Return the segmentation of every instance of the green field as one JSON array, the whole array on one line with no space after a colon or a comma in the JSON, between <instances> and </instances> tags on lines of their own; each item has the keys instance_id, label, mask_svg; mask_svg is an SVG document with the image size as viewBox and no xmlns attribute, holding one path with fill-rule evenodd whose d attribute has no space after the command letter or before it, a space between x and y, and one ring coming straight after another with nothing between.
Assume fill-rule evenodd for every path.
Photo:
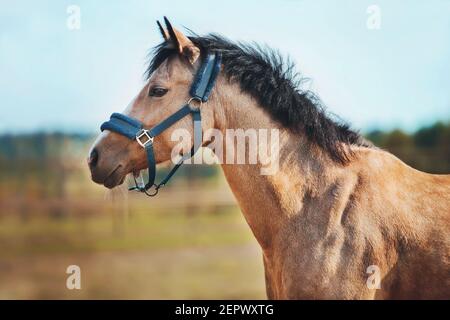
<instances>
[{"instance_id":1,"label":"green field","mask_svg":"<svg viewBox=\"0 0 450 320\"><path fill-rule=\"evenodd\" d=\"M232 207L218 214L198 213L191 215L172 211L144 213L134 209L130 215L94 215L90 217L31 218L25 222L17 218L3 218L0 223L0 299L26 299L43 298L70 299L74 298L107 299L158 299L171 298L180 299L265 298L261 253L244 220L236 208ZM73 264L81 267L82 290L67 290L66 285L66 267Z\"/></svg>"},{"instance_id":2,"label":"green field","mask_svg":"<svg viewBox=\"0 0 450 320\"><path fill-rule=\"evenodd\" d=\"M89 139L56 135L43 136L6 137L0 147L0 189L0 299L119 299L180 299L265 298L264 280L261 251L237 206L225 181L215 168L190 168L179 173L172 183L155 198L149 198L141 194L129 193L124 186L110 191L91 182L84 157L90 144ZM68 265L78 265L81 269L81 290L67 290L66 285Z\"/></svg>"},{"instance_id":3,"label":"green field","mask_svg":"<svg viewBox=\"0 0 450 320\"><path fill-rule=\"evenodd\" d=\"M265 298L264 278L261 252L257 243L238 208L219 167L185 166L158 196L151 199L139 194L130 194L124 187L109 191L91 182L85 159L94 137L88 135L40 134L0 136L0 299L15 299L53 298L60 299L86 298L93 299L121 298L154 299L172 298L176 299ZM367 136L379 146L392 152L417 169L437 173L448 173L450 169L450 124L437 123L411 134L396 130L389 132L374 131ZM66 285L66 267L77 264L81 269L81 290L67 290Z\"/></svg>"}]
</instances>

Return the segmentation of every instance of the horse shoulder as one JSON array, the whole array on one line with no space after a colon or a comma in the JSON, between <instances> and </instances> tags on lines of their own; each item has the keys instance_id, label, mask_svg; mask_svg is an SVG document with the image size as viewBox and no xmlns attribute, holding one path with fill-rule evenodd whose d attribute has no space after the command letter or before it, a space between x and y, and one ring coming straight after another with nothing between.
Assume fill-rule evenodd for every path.
<instances>
[{"instance_id":1,"label":"horse shoulder","mask_svg":"<svg viewBox=\"0 0 450 320\"><path fill-rule=\"evenodd\" d=\"M448 296L450 289L448 277L450 270L450 197L450 175L435 175L422 172L412 168L391 154L380 149L360 151L359 160L356 164L361 181L361 195L359 199L360 215L365 211L375 216L376 228L370 231L381 234L384 249L379 251L378 255L385 255L387 266L383 276L385 285L389 290L389 297L404 298L416 298ZM416 276L421 273L421 277Z\"/></svg>"}]
</instances>

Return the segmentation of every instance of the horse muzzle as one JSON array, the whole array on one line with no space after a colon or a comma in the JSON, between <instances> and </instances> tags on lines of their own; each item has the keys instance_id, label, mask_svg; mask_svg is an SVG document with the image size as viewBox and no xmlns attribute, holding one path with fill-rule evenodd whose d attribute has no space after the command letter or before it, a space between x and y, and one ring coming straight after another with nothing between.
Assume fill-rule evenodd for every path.
<instances>
[{"instance_id":1,"label":"horse muzzle","mask_svg":"<svg viewBox=\"0 0 450 320\"><path fill-rule=\"evenodd\" d=\"M96 183L101 184L110 189L115 187L123 183L127 174L131 171L130 166L125 163L123 159L128 159L122 148L120 153L112 154L110 148L104 147L106 141L102 139L97 143L95 143L90 152L87 160L91 175L91 179Z\"/></svg>"}]
</instances>

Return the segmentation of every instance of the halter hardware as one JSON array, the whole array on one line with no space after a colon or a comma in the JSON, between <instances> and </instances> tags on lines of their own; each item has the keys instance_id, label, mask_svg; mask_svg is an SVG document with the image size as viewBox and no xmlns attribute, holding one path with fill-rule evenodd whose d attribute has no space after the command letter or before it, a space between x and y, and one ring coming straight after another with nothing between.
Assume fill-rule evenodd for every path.
<instances>
[{"instance_id":1,"label":"halter hardware","mask_svg":"<svg viewBox=\"0 0 450 320\"><path fill-rule=\"evenodd\" d=\"M202 145L202 136L201 115L200 108L204 102L207 102L221 67L221 54L218 52L208 54L197 72L190 90L191 97L186 104L177 111L162 121L151 129L145 129L143 124L138 120L119 113L112 113L109 121L105 122L101 125L101 131L108 130L118 133L132 140L136 140L138 144L146 150L148 169L148 181L144 186L144 182L139 183L134 175L135 186L128 189L142 192L151 197L156 195L161 187L165 185L185 161L193 156ZM194 144L190 152L183 154L180 159L170 171L164 179L158 184L155 183L156 171L156 163L153 148L153 142L155 137L189 114L192 115L194 127ZM196 107L191 104L194 100L200 103Z\"/></svg>"},{"instance_id":2,"label":"halter hardware","mask_svg":"<svg viewBox=\"0 0 450 320\"><path fill-rule=\"evenodd\" d=\"M143 129L136 134L136 141L145 149L147 144L149 143L153 143L154 137L149 134L149 130ZM144 141L140 140L144 137L147 139Z\"/></svg>"},{"instance_id":3,"label":"halter hardware","mask_svg":"<svg viewBox=\"0 0 450 320\"><path fill-rule=\"evenodd\" d=\"M189 105L193 111L195 111L201 108L201 107L203 103L203 102L200 98L196 97L192 97L187 101L187 105ZM191 104L191 102L192 102L195 101L199 102L199 105L196 107Z\"/></svg>"}]
</instances>

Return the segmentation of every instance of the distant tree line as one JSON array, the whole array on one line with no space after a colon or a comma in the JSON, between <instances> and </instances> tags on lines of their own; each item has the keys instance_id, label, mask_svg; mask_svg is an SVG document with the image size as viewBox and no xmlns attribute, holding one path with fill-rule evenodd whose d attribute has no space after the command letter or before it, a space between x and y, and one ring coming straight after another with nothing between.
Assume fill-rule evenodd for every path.
<instances>
[{"instance_id":1,"label":"distant tree line","mask_svg":"<svg viewBox=\"0 0 450 320\"><path fill-rule=\"evenodd\" d=\"M80 134L46 133L36 133L23 135L0 135L0 185L10 185L13 180L23 181L33 176L39 181L46 181L47 188L60 190L62 182L58 183L50 183L50 181L64 180L66 170L73 171L85 166L85 159L89 146L93 140L93 136ZM450 173L450 123L437 122L433 125L421 128L415 132L410 134L398 129L386 132L378 130L369 133L365 136L379 147L389 151L414 168L431 173ZM216 175L218 168L205 165L200 166L187 166L177 176L188 178L201 177L211 177Z\"/></svg>"},{"instance_id":2,"label":"distant tree line","mask_svg":"<svg viewBox=\"0 0 450 320\"><path fill-rule=\"evenodd\" d=\"M440 122L430 126L421 128L414 133L410 134L398 129L387 132L376 130L367 134L366 137L379 147L384 149L392 153L409 165L419 170L432 173L450 174L450 122L447 124Z\"/></svg>"}]
</instances>

